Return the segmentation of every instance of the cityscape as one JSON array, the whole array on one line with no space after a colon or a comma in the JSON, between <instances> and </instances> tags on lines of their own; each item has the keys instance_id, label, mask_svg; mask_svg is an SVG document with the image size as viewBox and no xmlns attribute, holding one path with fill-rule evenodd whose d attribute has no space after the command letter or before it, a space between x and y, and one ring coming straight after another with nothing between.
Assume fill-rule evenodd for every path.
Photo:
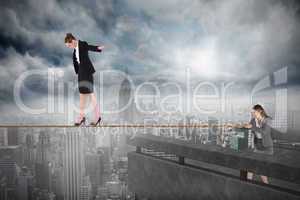
<instances>
[{"instance_id":1,"label":"cityscape","mask_svg":"<svg viewBox=\"0 0 300 200\"><path fill-rule=\"evenodd\" d=\"M0 9L0 200L254 200L300 200L300 24L300 0L164 0L87 0L10 0L1 2Z\"/></svg>"},{"instance_id":2,"label":"cityscape","mask_svg":"<svg viewBox=\"0 0 300 200\"><path fill-rule=\"evenodd\" d=\"M0 175L1 179L0 197L4 200L15 200L19 199L38 200L93 199L97 200L118 199L122 200L129 199L136 199L135 192L128 189L128 162L127 153L136 149L127 144L127 140L138 135L153 135L181 140L191 144L215 145L237 151L254 148L253 137L248 130L234 130L230 128L221 128L223 123L245 123L251 118L246 106L244 109L239 108L239 113L235 112L237 104L227 101L228 110L225 115L215 114L208 115L191 113L187 115L174 109L172 114L151 111L157 109L157 99L150 89L150 93L142 103L141 107L150 112L140 113L134 101L125 111L121 112L118 119L107 123L129 125L139 124L150 125L169 124L182 125L187 127L160 127L156 128L150 127L144 127L132 128L124 126L114 127L79 127L61 128L2 127L0 134ZM127 104L132 93L128 81L123 81L119 93L119 107ZM288 125L286 112L280 111L281 115L275 114L273 127L282 131L287 131ZM273 97L259 100L275 110L278 105L283 97L278 97L279 91ZM150 149L143 149L144 153L169 159L176 160L176 155L168 154L161 152L156 152ZM165 102L167 108L173 109L179 108L176 101ZM198 128L199 124L206 124L209 126ZM211 93L209 88L205 88L204 92ZM269 89L262 92L270 92ZM292 126L291 130L296 128Z\"/></svg>"}]
</instances>

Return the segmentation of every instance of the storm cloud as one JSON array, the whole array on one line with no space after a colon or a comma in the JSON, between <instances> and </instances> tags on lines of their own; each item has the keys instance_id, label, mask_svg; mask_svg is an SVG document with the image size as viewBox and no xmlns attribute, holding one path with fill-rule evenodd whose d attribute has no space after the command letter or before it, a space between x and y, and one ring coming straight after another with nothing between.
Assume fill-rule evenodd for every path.
<instances>
[{"instance_id":1,"label":"storm cloud","mask_svg":"<svg viewBox=\"0 0 300 200\"><path fill-rule=\"evenodd\" d=\"M70 50L65 48L63 40L66 32L71 32L80 39L85 40L93 44L102 44L107 47L101 55L91 54L96 70L111 69L127 70L129 74L140 79L149 79L158 75L166 75L170 78L182 82L184 78L184 72L187 67L191 69L192 78L199 80L252 82L259 79L267 74L289 65L299 66L300 62L300 7L297 1L261 0L228 0L224 1L190 0L167 0L163 1L131 0L120 1L112 0L71 1L49 0L45 1L33 0L20 1L10 0L1 3L0 22L0 92L1 106L13 102L12 93L15 81L21 73L31 69L41 69L58 68L64 71L65 77L65 82L76 79L73 69ZM47 80L33 80L27 88L43 93ZM295 74L300 74L298 69Z\"/></svg>"}]
</instances>

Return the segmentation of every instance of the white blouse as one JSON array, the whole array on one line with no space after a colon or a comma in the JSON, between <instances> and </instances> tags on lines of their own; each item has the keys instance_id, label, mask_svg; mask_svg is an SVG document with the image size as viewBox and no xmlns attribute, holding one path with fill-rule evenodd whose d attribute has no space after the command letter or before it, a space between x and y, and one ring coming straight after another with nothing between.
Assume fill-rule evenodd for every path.
<instances>
[{"instance_id":1,"label":"white blouse","mask_svg":"<svg viewBox=\"0 0 300 200\"><path fill-rule=\"evenodd\" d=\"M255 133L257 137L257 138L262 139L262 134L256 131ZM261 128L261 125L257 119L255 118L256 127Z\"/></svg>"},{"instance_id":2,"label":"white blouse","mask_svg":"<svg viewBox=\"0 0 300 200\"><path fill-rule=\"evenodd\" d=\"M79 42L77 42L77 45L75 49L75 54L77 62L80 63L79 56Z\"/></svg>"}]
</instances>

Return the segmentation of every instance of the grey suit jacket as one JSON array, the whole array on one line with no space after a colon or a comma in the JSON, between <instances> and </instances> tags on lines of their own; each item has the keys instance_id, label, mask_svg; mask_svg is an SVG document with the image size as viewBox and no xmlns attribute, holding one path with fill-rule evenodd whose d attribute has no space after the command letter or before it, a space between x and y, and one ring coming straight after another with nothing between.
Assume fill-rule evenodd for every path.
<instances>
[{"instance_id":1,"label":"grey suit jacket","mask_svg":"<svg viewBox=\"0 0 300 200\"><path fill-rule=\"evenodd\" d=\"M260 122L260 127L256 126L255 120L252 119L250 123L252 124L252 126L251 130L255 132L259 132L262 136L262 143L264 147L273 147L273 141L271 135L271 125L270 127L271 122L271 118L268 117L264 119Z\"/></svg>"}]
</instances>

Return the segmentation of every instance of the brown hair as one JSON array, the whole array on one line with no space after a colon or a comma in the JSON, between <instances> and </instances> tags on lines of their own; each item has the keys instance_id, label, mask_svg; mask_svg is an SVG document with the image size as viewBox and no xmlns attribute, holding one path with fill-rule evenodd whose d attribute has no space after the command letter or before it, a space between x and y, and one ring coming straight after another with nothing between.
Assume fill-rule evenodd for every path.
<instances>
[{"instance_id":1,"label":"brown hair","mask_svg":"<svg viewBox=\"0 0 300 200\"><path fill-rule=\"evenodd\" d=\"M76 38L71 34L73 33L67 33L65 37L65 43L70 43L73 41L71 40L76 40Z\"/></svg>"},{"instance_id":2,"label":"brown hair","mask_svg":"<svg viewBox=\"0 0 300 200\"><path fill-rule=\"evenodd\" d=\"M253 106L253 110L258 111L262 114L263 117L267 118L271 118L272 117L268 116L265 110L261 105L257 104Z\"/></svg>"}]
</instances>

